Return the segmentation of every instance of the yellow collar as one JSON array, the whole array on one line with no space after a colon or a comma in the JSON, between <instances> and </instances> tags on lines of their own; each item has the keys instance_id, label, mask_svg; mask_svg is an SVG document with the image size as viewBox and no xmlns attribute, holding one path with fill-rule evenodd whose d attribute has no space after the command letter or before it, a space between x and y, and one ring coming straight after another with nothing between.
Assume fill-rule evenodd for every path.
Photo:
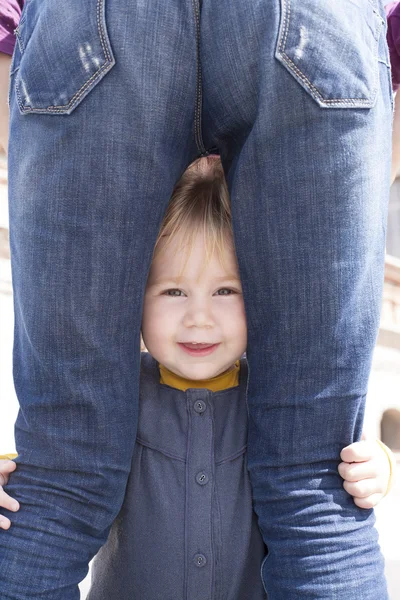
<instances>
[{"instance_id":1,"label":"yellow collar","mask_svg":"<svg viewBox=\"0 0 400 600\"><path fill-rule=\"evenodd\" d=\"M189 388L206 388L212 391L218 391L239 385L239 378L240 360L237 360L233 369L206 380L192 380L184 378L172 372L159 363L158 365L160 370L160 383L185 391Z\"/></svg>"}]
</instances>

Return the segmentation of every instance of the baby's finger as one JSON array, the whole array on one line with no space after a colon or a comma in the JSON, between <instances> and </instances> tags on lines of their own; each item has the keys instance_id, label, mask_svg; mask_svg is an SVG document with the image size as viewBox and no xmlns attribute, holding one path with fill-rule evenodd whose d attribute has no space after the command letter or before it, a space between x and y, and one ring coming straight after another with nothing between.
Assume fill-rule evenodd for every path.
<instances>
[{"instance_id":1,"label":"baby's finger","mask_svg":"<svg viewBox=\"0 0 400 600\"><path fill-rule=\"evenodd\" d=\"M353 482L344 481L343 486L346 491L353 496L359 498L366 498L374 494L378 494L382 495L385 491L383 488L382 484L378 479L372 478L374 479L366 479L361 481Z\"/></svg>"},{"instance_id":2,"label":"baby's finger","mask_svg":"<svg viewBox=\"0 0 400 600\"><path fill-rule=\"evenodd\" d=\"M3 486L7 484L9 479L9 474L13 472L16 468L16 464L14 461L7 459L0 459L0 486Z\"/></svg>"},{"instance_id":3,"label":"baby's finger","mask_svg":"<svg viewBox=\"0 0 400 600\"><path fill-rule=\"evenodd\" d=\"M359 463L350 463L344 462L340 463L338 467L338 471L341 477L349 482L353 482L365 479L377 477L377 468L376 461L372 460L367 461Z\"/></svg>"},{"instance_id":4,"label":"baby's finger","mask_svg":"<svg viewBox=\"0 0 400 600\"><path fill-rule=\"evenodd\" d=\"M0 527L6 530L11 526L11 521L7 518L1 515L0 516Z\"/></svg>"},{"instance_id":5,"label":"baby's finger","mask_svg":"<svg viewBox=\"0 0 400 600\"><path fill-rule=\"evenodd\" d=\"M370 460L376 452L376 445L375 441L362 441L358 442L355 442L347 447L343 448L340 454L340 458L345 462L361 462Z\"/></svg>"},{"instance_id":6,"label":"baby's finger","mask_svg":"<svg viewBox=\"0 0 400 600\"><path fill-rule=\"evenodd\" d=\"M377 493L370 496L366 498L358 498L354 497L354 503L361 508L365 509L369 509L373 508L379 503L382 498L382 494Z\"/></svg>"},{"instance_id":7,"label":"baby's finger","mask_svg":"<svg viewBox=\"0 0 400 600\"><path fill-rule=\"evenodd\" d=\"M19 510L20 506L17 500L16 500L10 496L1 488L0 489L0 506L7 509L12 511L15 512Z\"/></svg>"}]
</instances>

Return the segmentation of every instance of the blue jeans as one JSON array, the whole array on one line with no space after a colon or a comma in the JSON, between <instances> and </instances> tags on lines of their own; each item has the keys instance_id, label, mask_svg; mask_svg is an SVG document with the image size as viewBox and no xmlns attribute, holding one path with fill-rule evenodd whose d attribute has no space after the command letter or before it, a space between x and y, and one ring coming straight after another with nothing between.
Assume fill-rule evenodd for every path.
<instances>
[{"instance_id":1,"label":"blue jeans","mask_svg":"<svg viewBox=\"0 0 400 600\"><path fill-rule=\"evenodd\" d=\"M15 315L14 380L20 408L15 427L18 466L6 490L22 504L18 514L4 512L13 522L9 531L0 530L0 587L2 600L78 600L78 583L87 575L88 563L105 541L122 504L137 430L141 311L153 246L174 185L192 160L216 147L220 152L232 201L234 232L248 323L248 465L259 526L269 550L260 572L269 600L385 600L387 593L373 510L359 509L344 489L337 470L341 448L360 439L373 350L378 332L382 291L391 154L392 95L383 0L201 0L67 0L28 0L23 11L11 67L9 168L10 236Z\"/></svg>"}]
</instances>

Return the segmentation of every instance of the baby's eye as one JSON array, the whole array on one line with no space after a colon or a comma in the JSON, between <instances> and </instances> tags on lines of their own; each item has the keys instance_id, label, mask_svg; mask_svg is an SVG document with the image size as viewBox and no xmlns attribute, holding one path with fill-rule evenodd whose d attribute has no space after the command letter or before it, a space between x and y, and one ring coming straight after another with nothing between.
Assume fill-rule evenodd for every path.
<instances>
[{"instance_id":1,"label":"baby's eye","mask_svg":"<svg viewBox=\"0 0 400 600\"><path fill-rule=\"evenodd\" d=\"M231 289L227 288L220 288L217 293L222 292L229 292L227 293L223 293L218 295L231 295L235 293L235 291Z\"/></svg>"},{"instance_id":2,"label":"baby's eye","mask_svg":"<svg viewBox=\"0 0 400 600\"><path fill-rule=\"evenodd\" d=\"M182 290L177 289L173 288L175 289L169 289L164 291L163 294L164 295L168 295L174 297L179 297L180 294L183 293ZM174 292L178 292L178 294L172 293ZM169 293L172 292L171 294Z\"/></svg>"}]
</instances>

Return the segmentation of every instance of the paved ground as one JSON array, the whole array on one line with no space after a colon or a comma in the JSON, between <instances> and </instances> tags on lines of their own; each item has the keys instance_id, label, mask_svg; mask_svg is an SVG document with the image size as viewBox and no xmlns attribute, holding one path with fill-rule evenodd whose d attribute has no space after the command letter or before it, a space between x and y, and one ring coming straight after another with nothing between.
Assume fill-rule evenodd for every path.
<instances>
[{"instance_id":1,"label":"paved ground","mask_svg":"<svg viewBox=\"0 0 400 600\"><path fill-rule=\"evenodd\" d=\"M1 317L0 354L0 368L1 396L3 400L0 424L0 454L8 452L15 452L13 429L18 409L18 404L12 380L12 350L13 328L13 303L11 281L11 272L8 248L8 222L6 177L5 164L0 155L0 313ZM376 510L377 524L382 550L385 557L387 575L390 594L390 600L400 600L400 521L399 517L400 503L400 471L397 477L398 482L395 488L387 498L383 500ZM90 570L87 577L80 585L81 593L81 599L84 600L90 584Z\"/></svg>"}]
</instances>

